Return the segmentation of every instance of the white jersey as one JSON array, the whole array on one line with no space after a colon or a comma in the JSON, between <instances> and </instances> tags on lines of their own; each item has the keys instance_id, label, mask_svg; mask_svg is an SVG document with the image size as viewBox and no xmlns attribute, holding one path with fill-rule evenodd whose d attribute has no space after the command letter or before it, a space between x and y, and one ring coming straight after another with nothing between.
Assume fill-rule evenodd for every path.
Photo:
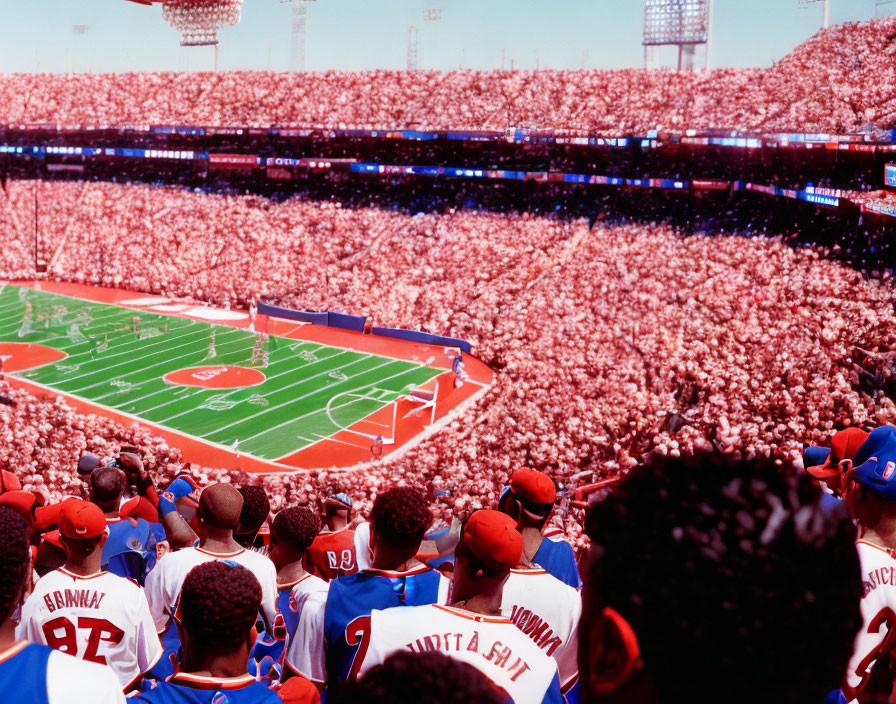
<instances>
[{"instance_id":1,"label":"white jersey","mask_svg":"<svg viewBox=\"0 0 896 704\"><path fill-rule=\"evenodd\" d=\"M328 582L316 576L308 574L292 586L288 607L291 613L285 620L291 626L291 621L295 623L295 628L290 628L285 653L287 666L318 685L326 682L324 623L325 610L329 587Z\"/></svg>"},{"instance_id":2,"label":"white jersey","mask_svg":"<svg viewBox=\"0 0 896 704\"><path fill-rule=\"evenodd\" d=\"M578 678L577 653L577 632L582 606L581 593L542 569L513 569L503 589L501 612L537 644L541 650L556 660L559 672L561 688L565 691L573 685Z\"/></svg>"},{"instance_id":3,"label":"white jersey","mask_svg":"<svg viewBox=\"0 0 896 704\"><path fill-rule=\"evenodd\" d=\"M142 588L129 580L104 571L84 578L61 568L41 577L23 607L20 622L16 632L17 639L43 644L83 660L108 666L115 673L123 689L128 688L157 662L163 651Z\"/></svg>"},{"instance_id":4,"label":"white jersey","mask_svg":"<svg viewBox=\"0 0 896 704\"><path fill-rule=\"evenodd\" d=\"M19 642L0 653L0 682L6 684L9 679L17 682L17 686L5 686L3 690L3 704L27 704L45 699L49 704L122 704L126 701L119 682L112 670L101 665L80 660L55 650L51 651L47 657L33 651L42 646Z\"/></svg>"},{"instance_id":5,"label":"white jersey","mask_svg":"<svg viewBox=\"0 0 896 704\"><path fill-rule=\"evenodd\" d=\"M356 526L354 533L355 554L358 571L362 571L371 568L372 557L369 546L370 534L370 526L369 522L364 522Z\"/></svg>"},{"instance_id":6,"label":"white jersey","mask_svg":"<svg viewBox=\"0 0 896 704\"><path fill-rule=\"evenodd\" d=\"M896 561L887 550L868 542L860 540L857 544L863 584L863 596L860 604L863 621L862 627L855 639L853 655L850 660L843 688L847 700L854 700L867 684L871 676L871 672L878 657L894 652L896 629Z\"/></svg>"},{"instance_id":7,"label":"white jersey","mask_svg":"<svg viewBox=\"0 0 896 704\"><path fill-rule=\"evenodd\" d=\"M461 609L437 605L374 610L369 617L360 617L348 626L347 632L360 642L358 658L361 662L357 675L362 675L371 668L382 663L392 654L399 651L421 652L438 651L474 666L517 704L553 703L562 701L556 664L552 658L544 654L535 644L507 619L502 617L487 617Z\"/></svg>"},{"instance_id":8,"label":"white jersey","mask_svg":"<svg viewBox=\"0 0 896 704\"><path fill-rule=\"evenodd\" d=\"M276 605L277 592L276 579L276 570L272 561L268 557L243 549L232 553L222 554L210 552L198 547L189 547L163 556L146 577L146 594L156 629L161 634L168 628L171 615L175 613L177 603L186 576L194 567L213 560L231 562L247 568L258 580L262 590L262 610L269 626L273 625L277 614Z\"/></svg>"}]
</instances>

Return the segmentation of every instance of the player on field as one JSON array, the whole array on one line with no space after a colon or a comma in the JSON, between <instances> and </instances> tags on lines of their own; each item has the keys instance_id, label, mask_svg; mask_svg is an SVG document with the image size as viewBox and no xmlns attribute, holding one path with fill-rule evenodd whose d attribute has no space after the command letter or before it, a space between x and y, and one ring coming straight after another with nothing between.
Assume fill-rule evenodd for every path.
<instances>
[{"instance_id":1,"label":"player on field","mask_svg":"<svg viewBox=\"0 0 896 704\"><path fill-rule=\"evenodd\" d=\"M821 492L806 473L766 458L739 462L721 454L700 454L678 458L654 457L592 500L586 518L586 530L591 539L590 555L584 565L583 611L579 631L579 682L584 702L727 704L763 703L819 704L842 678L861 619L859 609L862 587L853 526L844 503L825 509L821 504Z\"/></svg>"},{"instance_id":2,"label":"player on field","mask_svg":"<svg viewBox=\"0 0 896 704\"><path fill-rule=\"evenodd\" d=\"M844 490L847 505L859 526L860 538L857 543L863 583L863 594L861 602L863 625L857 637L842 690L848 700L868 701L876 697L882 701L891 696L896 682L893 660L896 653L896 531L896 427L884 426L874 430L854 455L853 466L845 473Z\"/></svg>"},{"instance_id":3,"label":"player on field","mask_svg":"<svg viewBox=\"0 0 896 704\"><path fill-rule=\"evenodd\" d=\"M162 648L142 589L131 581L101 569L101 553L107 537L106 522L100 507L73 497L63 502L59 522L60 538L67 556L65 565L41 578L24 605L16 635L21 639L43 644L88 661L107 665L115 672L125 692L130 690L161 656Z\"/></svg>"},{"instance_id":4,"label":"player on field","mask_svg":"<svg viewBox=\"0 0 896 704\"><path fill-rule=\"evenodd\" d=\"M125 700L120 684L113 671L99 664L83 661L44 645L18 641L15 635L16 625L13 619L23 598L30 574L29 526L25 520L9 507L0 506L0 697L5 704L124 704Z\"/></svg>"},{"instance_id":5,"label":"player on field","mask_svg":"<svg viewBox=\"0 0 896 704\"><path fill-rule=\"evenodd\" d=\"M185 577L175 619L183 645L180 667L174 675L134 700L146 704L282 704L284 700L297 704L313 704L320 701L317 691L310 683L297 679L288 687L292 695L288 700L279 696L249 674L246 667L253 638L252 628L263 600L263 591L254 575L242 566L221 561L211 561L194 567Z\"/></svg>"},{"instance_id":6,"label":"player on field","mask_svg":"<svg viewBox=\"0 0 896 704\"><path fill-rule=\"evenodd\" d=\"M342 492L334 492L324 500L324 528L307 551L305 557L305 568L310 572L328 581L341 576L355 573L358 569L355 553L354 531L350 529L352 500L348 495Z\"/></svg>"},{"instance_id":7,"label":"player on field","mask_svg":"<svg viewBox=\"0 0 896 704\"><path fill-rule=\"evenodd\" d=\"M500 499L498 509L507 514L517 522L524 541L523 565L539 566L558 579L578 589L581 585L574 553L570 545L559 537L544 537L543 532L553 510L556 499L556 489L552 480L544 473L529 469L521 469L513 474L510 487Z\"/></svg>"},{"instance_id":8,"label":"player on field","mask_svg":"<svg viewBox=\"0 0 896 704\"><path fill-rule=\"evenodd\" d=\"M409 487L393 487L379 494L374 502L370 523L371 566L354 574L341 577L331 582L325 612L326 666L328 683L347 679L357 652L357 642L347 628L356 618L369 615L372 610L446 602L448 581L437 571L418 561L415 557L431 520L431 513L425 495L419 490Z\"/></svg>"},{"instance_id":9,"label":"player on field","mask_svg":"<svg viewBox=\"0 0 896 704\"><path fill-rule=\"evenodd\" d=\"M324 616L329 584L303 568L303 556L319 531L319 519L315 512L304 506L292 506L279 511L272 524L270 556L278 571L278 610L283 619L286 632L285 660L282 679L286 680L295 675L306 677L322 690L326 679L324 652Z\"/></svg>"},{"instance_id":10,"label":"player on field","mask_svg":"<svg viewBox=\"0 0 896 704\"><path fill-rule=\"evenodd\" d=\"M262 613L269 627L274 624L276 616L276 571L273 564L267 557L245 549L233 539L233 530L238 523L243 501L237 489L230 484L218 483L205 488L201 493L196 514L199 536L199 545L163 555L146 579L146 593L157 630L160 634L167 654L152 673L161 680L171 674L170 656L177 651L179 644L172 620L184 580L191 569L200 564L211 561L225 561L242 565L255 575L262 589Z\"/></svg>"},{"instance_id":11,"label":"player on field","mask_svg":"<svg viewBox=\"0 0 896 704\"><path fill-rule=\"evenodd\" d=\"M450 606L432 605L401 609L376 610L351 622L346 629L350 642L358 644L359 651L350 675L362 674L384 661L395 652L404 650L418 653L437 651L468 663L479 670L501 691L516 704L561 703L562 699L556 662L509 620L501 615L503 588L512 567L518 564L523 550L523 540L511 518L497 511L480 510L473 513L464 527L455 555L455 569L452 581Z\"/></svg>"}]
</instances>

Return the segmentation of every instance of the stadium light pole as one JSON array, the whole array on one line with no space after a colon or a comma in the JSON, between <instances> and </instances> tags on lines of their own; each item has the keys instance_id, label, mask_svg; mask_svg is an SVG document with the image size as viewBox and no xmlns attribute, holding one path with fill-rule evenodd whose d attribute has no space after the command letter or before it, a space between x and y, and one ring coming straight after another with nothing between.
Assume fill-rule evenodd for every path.
<instances>
[{"instance_id":1,"label":"stadium light pole","mask_svg":"<svg viewBox=\"0 0 896 704\"><path fill-rule=\"evenodd\" d=\"M799 2L801 9L806 9L809 5L821 2L823 3L823 18L822 27L826 29L829 25L830 9L830 0L799 0Z\"/></svg>"}]
</instances>

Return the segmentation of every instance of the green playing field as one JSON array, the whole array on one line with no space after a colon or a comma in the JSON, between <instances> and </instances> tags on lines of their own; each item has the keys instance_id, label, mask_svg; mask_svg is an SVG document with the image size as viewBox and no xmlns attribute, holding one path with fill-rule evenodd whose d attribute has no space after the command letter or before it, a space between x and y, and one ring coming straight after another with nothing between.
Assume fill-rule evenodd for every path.
<instances>
[{"instance_id":1,"label":"green playing field","mask_svg":"<svg viewBox=\"0 0 896 704\"><path fill-rule=\"evenodd\" d=\"M220 365L252 367L257 333L242 329L74 298L0 283L0 342L35 343L59 349L68 355L63 360L13 374L25 379L193 436L269 460L283 458L354 423L394 400L410 387L424 383L445 371L417 363L345 349L272 336L264 345L266 360L256 353L254 367L267 377L258 385L234 389L214 389L175 385L162 380L165 374L188 368ZM133 329L133 318L139 318L137 334Z\"/></svg>"}]
</instances>

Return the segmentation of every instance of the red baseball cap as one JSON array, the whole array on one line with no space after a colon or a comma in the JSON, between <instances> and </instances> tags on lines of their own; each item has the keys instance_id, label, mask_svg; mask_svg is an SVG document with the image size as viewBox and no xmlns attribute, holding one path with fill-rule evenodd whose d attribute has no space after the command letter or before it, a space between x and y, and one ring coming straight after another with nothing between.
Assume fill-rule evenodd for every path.
<instances>
[{"instance_id":1,"label":"red baseball cap","mask_svg":"<svg viewBox=\"0 0 896 704\"><path fill-rule=\"evenodd\" d=\"M120 509L120 516L124 518L143 519L151 523L158 523L158 510L145 496L139 496L131 499L122 505Z\"/></svg>"},{"instance_id":2,"label":"red baseball cap","mask_svg":"<svg viewBox=\"0 0 896 704\"><path fill-rule=\"evenodd\" d=\"M839 463L843 460L851 460L870 434L858 428L852 427L840 431L835 434L831 443L831 451L823 464L805 468L807 472L814 477L820 479L827 479L841 474Z\"/></svg>"},{"instance_id":3,"label":"red baseball cap","mask_svg":"<svg viewBox=\"0 0 896 704\"><path fill-rule=\"evenodd\" d=\"M76 498L68 498L62 504L59 520L59 531L62 536L71 539L84 539L96 537L103 534L106 529L105 513L96 505Z\"/></svg>"},{"instance_id":4,"label":"red baseball cap","mask_svg":"<svg viewBox=\"0 0 896 704\"><path fill-rule=\"evenodd\" d=\"M35 528L39 530L44 530L53 525L58 524L62 503L57 503L35 509L34 513L35 517Z\"/></svg>"},{"instance_id":5,"label":"red baseball cap","mask_svg":"<svg viewBox=\"0 0 896 704\"><path fill-rule=\"evenodd\" d=\"M515 567L519 564L523 551L523 537L517 529L517 523L509 516L496 510L482 509L473 513L463 528L462 545L485 565L497 569L507 569Z\"/></svg>"},{"instance_id":6,"label":"red baseball cap","mask_svg":"<svg viewBox=\"0 0 896 704\"><path fill-rule=\"evenodd\" d=\"M556 489L553 482L545 473L525 468L514 473L511 482L511 489L515 495L529 502L542 504L553 503L556 499Z\"/></svg>"},{"instance_id":7,"label":"red baseball cap","mask_svg":"<svg viewBox=\"0 0 896 704\"><path fill-rule=\"evenodd\" d=\"M21 490L21 483L14 473L5 470L0 470L0 494L11 491Z\"/></svg>"},{"instance_id":8,"label":"red baseball cap","mask_svg":"<svg viewBox=\"0 0 896 704\"><path fill-rule=\"evenodd\" d=\"M47 543L51 544L60 549L64 549L60 539L60 534L59 530L55 530L44 534L43 539Z\"/></svg>"},{"instance_id":9,"label":"red baseball cap","mask_svg":"<svg viewBox=\"0 0 896 704\"><path fill-rule=\"evenodd\" d=\"M29 522L30 526L33 522L33 518L31 512L36 500L34 495L29 492L21 490L8 491L0 495L0 505L7 505L18 513Z\"/></svg>"}]
</instances>

